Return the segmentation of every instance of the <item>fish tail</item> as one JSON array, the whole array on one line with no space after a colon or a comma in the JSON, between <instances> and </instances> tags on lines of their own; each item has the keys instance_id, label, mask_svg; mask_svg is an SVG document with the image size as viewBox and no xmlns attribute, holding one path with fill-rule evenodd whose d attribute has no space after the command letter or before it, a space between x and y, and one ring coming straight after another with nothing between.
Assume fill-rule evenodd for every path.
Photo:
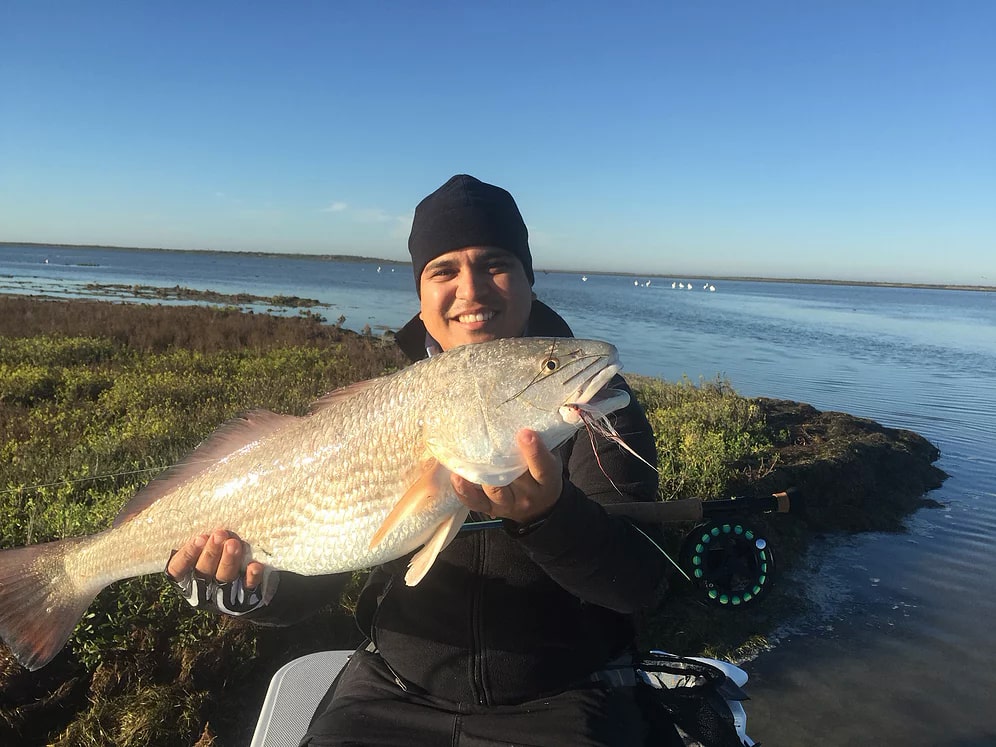
<instances>
[{"instance_id":1,"label":"fish tail","mask_svg":"<svg viewBox=\"0 0 996 747\"><path fill-rule=\"evenodd\" d=\"M33 671L47 664L63 647L87 608L103 586L95 583L82 589L66 570L66 559L77 552L86 538L64 540L0 551L0 636L21 665Z\"/></svg>"}]
</instances>

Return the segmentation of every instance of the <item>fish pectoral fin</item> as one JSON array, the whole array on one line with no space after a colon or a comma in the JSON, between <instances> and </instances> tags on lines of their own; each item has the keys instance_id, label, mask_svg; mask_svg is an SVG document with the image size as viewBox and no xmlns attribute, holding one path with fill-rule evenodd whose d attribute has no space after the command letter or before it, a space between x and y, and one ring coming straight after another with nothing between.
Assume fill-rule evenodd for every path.
<instances>
[{"instance_id":1,"label":"fish pectoral fin","mask_svg":"<svg viewBox=\"0 0 996 747\"><path fill-rule=\"evenodd\" d=\"M442 496L450 487L450 471L432 457L425 461L422 473L412 486L408 489L373 535L369 544L370 549L375 547L393 530L414 513L430 505L432 501Z\"/></svg>"},{"instance_id":2,"label":"fish pectoral fin","mask_svg":"<svg viewBox=\"0 0 996 747\"><path fill-rule=\"evenodd\" d=\"M453 539L469 514L469 509L463 507L443 521L437 528L430 540L413 556L405 576L406 585L411 586L417 585L433 565L438 555Z\"/></svg>"}]
</instances>

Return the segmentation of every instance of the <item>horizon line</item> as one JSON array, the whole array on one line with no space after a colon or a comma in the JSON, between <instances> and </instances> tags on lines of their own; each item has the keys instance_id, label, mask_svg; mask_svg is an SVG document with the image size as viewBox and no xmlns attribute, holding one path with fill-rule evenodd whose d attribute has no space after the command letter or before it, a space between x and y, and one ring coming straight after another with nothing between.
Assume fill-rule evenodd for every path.
<instances>
[{"instance_id":1,"label":"horizon line","mask_svg":"<svg viewBox=\"0 0 996 747\"><path fill-rule=\"evenodd\" d=\"M643 273L572 269L549 269L535 267L534 272L549 273L615 276L627 276L649 278L683 279L690 276L698 280L708 279L725 281L786 283L907 288L996 292L996 286L960 283L930 283L895 281L856 280L765 276L723 275L688 273ZM74 244L0 240L0 246L54 247L76 249L102 249L132 251L205 253L218 254L241 254L253 256L269 256L293 259L321 259L329 261L345 261L377 263L410 266L410 261L359 255L306 252L282 252L255 250L197 249L182 249L163 247L145 247L99 244Z\"/></svg>"}]
</instances>

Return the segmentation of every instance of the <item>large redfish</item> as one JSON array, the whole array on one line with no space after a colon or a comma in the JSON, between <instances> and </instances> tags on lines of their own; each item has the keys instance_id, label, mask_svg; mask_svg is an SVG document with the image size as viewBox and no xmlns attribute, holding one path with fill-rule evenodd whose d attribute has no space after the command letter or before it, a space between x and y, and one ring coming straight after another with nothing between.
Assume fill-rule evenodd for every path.
<instances>
[{"instance_id":1,"label":"large redfish","mask_svg":"<svg viewBox=\"0 0 996 747\"><path fill-rule=\"evenodd\" d=\"M603 388L620 368L615 347L605 342L574 339L519 338L463 346L415 364L399 372L338 390L318 401L309 416L297 417L257 411L224 425L183 461L152 481L129 502L110 529L93 535L0 551L0 634L20 663L31 670L46 665L63 646L96 594L113 581L162 571L171 552L193 536L223 527L235 532L249 545L252 558L272 568L311 576L366 568L422 548L412 559L405 581L413 586L428 572L439 552L453 539L468 513L451 488L451 472L477 483L504 486L526 470L513 436L522 428L535 429L550 449L566 441L580 425L578 405L605 414L628 404L628 394Z\"/></svg>"}]
</instances>

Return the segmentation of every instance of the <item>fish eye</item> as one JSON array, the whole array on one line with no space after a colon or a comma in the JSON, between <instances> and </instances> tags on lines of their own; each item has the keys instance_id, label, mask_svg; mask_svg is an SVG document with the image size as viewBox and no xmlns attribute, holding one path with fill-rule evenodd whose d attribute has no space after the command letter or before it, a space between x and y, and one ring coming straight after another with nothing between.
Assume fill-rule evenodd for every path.
<instances>
[{"instance_id":1,"label":"fish eye","mask_svg":"<svg viewBox=\"0 0 996 747\"><path fill-rule=\"evenodd\" d=\"M546 372L551 372L556 371L560 366L560 361L556 358L552 357L547 359L543 362L542 367Z\"/></svg>"}]
</instances>

